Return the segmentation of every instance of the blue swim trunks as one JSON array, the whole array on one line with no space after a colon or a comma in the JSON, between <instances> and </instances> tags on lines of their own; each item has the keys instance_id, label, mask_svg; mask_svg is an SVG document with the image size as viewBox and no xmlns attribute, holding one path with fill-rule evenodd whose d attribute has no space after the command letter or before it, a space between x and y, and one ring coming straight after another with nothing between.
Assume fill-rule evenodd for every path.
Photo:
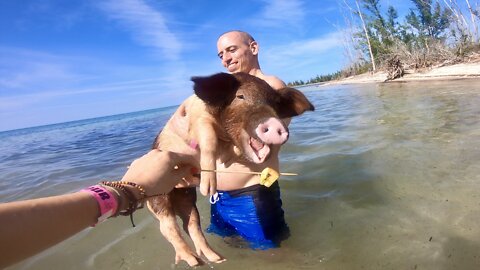
<instances>
[{"instance_id":1,"label":"blue swim trunks","mask_svg":"<svg viewBox=\"0 0 480 270\"><path fill-rule=\"evenodd\" d=\"M289 237L289 229L284 218L284 213L280 196L280 188L277 180L272 186L268 187L260 185L255 185L242 189L230 191L218 191L219 196L217 202L211 205L211 223L207 231L208 232L217 234L223 237L230 236L239 235L248 242L251 248L258 249L265 249L278 247L281 241Z\"/></svg>"}]
</instances>

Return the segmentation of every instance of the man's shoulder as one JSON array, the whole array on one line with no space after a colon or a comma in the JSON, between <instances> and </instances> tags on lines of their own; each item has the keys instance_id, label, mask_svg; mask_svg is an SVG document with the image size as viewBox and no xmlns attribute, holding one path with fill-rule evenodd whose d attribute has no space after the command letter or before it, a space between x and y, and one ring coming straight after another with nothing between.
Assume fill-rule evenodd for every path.
<instances>
[{"instance_id":1,"label":"man's shoulder","mask_svg":"<svg viewBox=\"0 0 480 270\"><path fill-rule=\"evenodd\" d=\"M276 90L286 87L286 85L282 80L277 77L273 75L264 75L264 78L263 78L270 86Z\"/></svg>"}]
</instances>

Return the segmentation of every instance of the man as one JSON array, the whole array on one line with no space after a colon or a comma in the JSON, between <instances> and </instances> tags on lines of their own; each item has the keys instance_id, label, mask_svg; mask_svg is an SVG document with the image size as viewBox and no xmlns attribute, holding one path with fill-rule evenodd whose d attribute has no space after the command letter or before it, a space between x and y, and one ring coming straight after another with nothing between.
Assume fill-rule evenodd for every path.
<instances>
[{"instance_id":1,"label":"man","mask_svg":"<svg viewBox=\"0 0 480 270\"><path fill-rule=\"evenodd\" d=\"M218 198L212 201L211 216L211 224L207 231L224 236L239 235L248 241L251 247L263 249L278 246L279 242L289 236L289 229L285 222L278 182L268 188L259 184L259 175L233 173L229 174L219 173L217 179ZM224 67L231 73L244 72L262 79L268 83L271 87L277 90L286 86L284 82L274 76L264 74L260 68L258 59L259 45L250 34L242 31L230 31L221 35L217 42L217 51ZM252 164L237 160L227 165L217 162L217 170L245 171L243 172L261 171L268 166L279 172L279 161L278 154L281 147L273 147L271 155L264 164ZM285 119L287 125L290 119Z\"/></svg>"}]
</instances>

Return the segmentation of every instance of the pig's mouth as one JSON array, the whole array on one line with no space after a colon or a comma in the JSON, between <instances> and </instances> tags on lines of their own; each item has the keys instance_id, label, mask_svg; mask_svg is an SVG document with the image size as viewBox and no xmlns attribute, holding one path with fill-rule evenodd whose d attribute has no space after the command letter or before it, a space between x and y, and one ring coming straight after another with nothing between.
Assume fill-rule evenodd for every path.
<instances>
[{"instance_id":1,"label":"pig's mouth","mask_svg":"<svg viewBox=\"0 0 480 270\"><path fill-rule=\"evenodd\" d=\"M250 157L254 163L262 163L267 159L270 152L270 146L266 144L261 141L251 137L249 141L249 148L252 150L249 156L251 156Z\"/></svg>"}]
</instances>

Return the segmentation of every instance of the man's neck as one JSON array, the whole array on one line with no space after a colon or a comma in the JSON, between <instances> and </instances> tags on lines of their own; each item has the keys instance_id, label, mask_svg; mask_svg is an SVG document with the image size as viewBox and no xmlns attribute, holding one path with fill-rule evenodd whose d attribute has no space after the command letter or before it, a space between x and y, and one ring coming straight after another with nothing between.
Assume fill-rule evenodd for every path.
<instances>
[{"instance_id":1,"label":"man's neck","mask_svg":"<svg viewBox=\"0 0 480 270\"><path fill-rule=\"evenodd\" d=\"M248 72L249 74L257 77L262 78L264 75L260 69L261 68L254 68L252 69Z\"/></svg>"}]
</instances>

